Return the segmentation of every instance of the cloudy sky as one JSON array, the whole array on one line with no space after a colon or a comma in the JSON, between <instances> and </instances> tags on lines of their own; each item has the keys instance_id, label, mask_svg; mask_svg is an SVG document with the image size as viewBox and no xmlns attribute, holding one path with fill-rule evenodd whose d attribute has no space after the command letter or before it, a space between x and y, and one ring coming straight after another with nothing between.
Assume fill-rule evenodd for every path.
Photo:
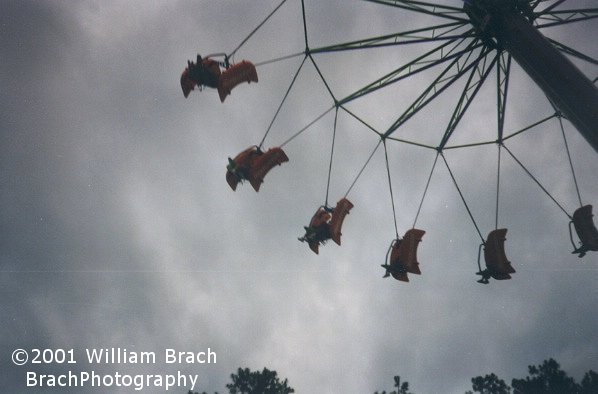
<instances>
[{"instance_id":1,"label":"cloudy sky","mask_svg":"<svg viewBox=\"0 0 598 394\"><path fill-rule=\"evenodd\" d=\"M365 393L391 388L394 374L405 378L416 393L461 393L471 388L470 377L493 372L506 380L524 377L528 366L553 356L577 380L589 369L598 370L597 302L598 255L592 252L581 260L571 253L567 215L502 151L498 226L508 228L506 252L517 272L510 281L476 284L478 246L482 242L441 159L436 166L416 226L427 231L418 251L422 276L411 275L410 284L383 278L382 262L396 233L383 147L379 148L347 196L355 204L343 227L342 246L326 244L317 256L298 240L316 209L326 201L328 172L335 115L333 110L284 146L290 161L271 171L258 194L246 183L233 192L224 180L227 158L261 141L304 56L258 66L259 83L237 87L223 104L214 90L195 91L185 100L178 84L181 71L196 54L229 53L278 5L278 1L18 1L0 2L0 192L0 335L0 392L26 393L26 371L55 374L95 370L107 374L148 374L181 372L200 376L195 391L222 391L237 367L276 369L300 393ZM310 48L437 24L443 21L387 6L344 0L304 1L308 44ZM507 141L507 145L570 215L579 205L558 120L554 118ZM422 45L312 56L332 93L339 100L433 47ZM483 236L495 228L497 146L449 150L445 156ZM412 227L436 154L433 150L388 140L389 165L399 234ZM265 148L282 144L335 104L312 61L307 60L264 142ZM332 206L345 195L380 138L342 109L338 114L328 202ZM301 1L288 0L270 20L236 52L234 61L246 59L260 63L306 49ZM383 133L441 71L437 68L347 104L348 109ZM84 358L85 348L114 348L161 353L167 348L196 352L214 350L218 363L208 365L165 364L160 358L154 365L89 365ZM513 63L505 131L509 134L554 114L542 91ZM465 82L460 81L392 136L438 145ZM496 76L494 71L454 133L454 144L496 139ZM584 204L598 204L598 155L565 119L563 123ZM597 58L595 21L544 30L545 34ZM74 349L77 364L13 366L10 354L16 349ZM598 76L597 66L574 61L592 79ZM560 8L581 8L593 2L570 0ZM107 392L87 387L68 392ZM144 392L164 392L164 388L150 388ZM168 392L187 392L188 385ZM110 392L135 392L113 387Z\"/></svg>"}]
</instances>

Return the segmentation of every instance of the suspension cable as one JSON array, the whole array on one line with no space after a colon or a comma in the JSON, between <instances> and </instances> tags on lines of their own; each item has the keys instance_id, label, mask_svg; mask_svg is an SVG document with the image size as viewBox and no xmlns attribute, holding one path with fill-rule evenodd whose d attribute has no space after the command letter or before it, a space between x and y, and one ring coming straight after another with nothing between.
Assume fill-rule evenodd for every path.
<instances>
[{"instance_id":1,"label":"suspension cable","mask_svg":"<svg viewBox=\"0 0 598 394\"><path fill-rule=\"evenodd\" d=\"M348 189L344 196L346 198L353 187L367 166L371 160L374 154L375 153L382 142L381 138L376 145L372 152L359 172Z\"/></svg>"},{"instance_id":2,"label":"suspension cable","mask_svg":"<svg viewBox=\"0 0 598 394\"><path fill-rule=\"evenodd\" d=\"M423 203L428 191L432 176L436 166L438 160L439 152L437 152L432 168L428 177L426 185L416 214L413 224L413 228L415 228Z\"/></svg>"},{"instance_id":3,"label":"suspension cable","mask_svg":"<svg viewBox=\"0 0 598 394\"><path fill-rule=\"evenodd\" d=\"M440 151L439 153L442 157L448 170L451 177L455 186L468 213L482 241L482 243L486 243L485 242L484 238L477 224L467 203L459 187L448 163L443 153Z\"/></svg>"},{"instance_id":4,"label":"suspension cable","mask_svg":"<svg viewBox=\"0 0 598 394\"><path fill-rule=\"evenodd\" d=\"M335 101L336 105L339 105L337 100L332 91L327 81L320 70L317 64L310 53L306 54L308 55L313 65L321 79L325 87L334 101Z\"/></svg>"},{"instance_id":5,"label":"suspension cable","mask_svg":"<svg viewBox=\"0 0 598 394\"><path fill-rule=\"evenodd\" d=\"M577 195L579 200L580 206L583 206L582 200L574 168L572 161L572 159L569 148L562 121L562 118L559 114L558 118L565 146L572 174L576 190Z\"/></svg>"},{"instance_id":6,"label":"suspension cable","mask_svg":"<svg viewBox=\"0 0 598 394\"><path fill-rule=\"evenodd\" d=\"M393 214L395 230L396 234L396 239L400 238L399 237L397 221L397 217L395 205L392 185L390 171L388 155L386 141L383 137L382 141L384 146L385 160L387 172L390 195Z\"/></svg>"},{"instance_id":7,"label":"suspension cable","mask_svg":"<svg viewBox=\"0 0 598 394\"><path fill-rule=\"evenodd\" d=\"M337 106L332 106L317 117L308 124L294 134L280 145L281 149L283 147L297 137L322 118L326 115L333 109Z\"/></svg>"},{"instance_id":8,"label":"suspension cable","mask_svg":"<svg viewBox=\"0 0 598 394\"><path fill-rule=\"evenodd\" d=\"M299 52L279 57L259 62L253 64L256 68L261 66L286 60L303 55L307 53L304 51L300 52Z\"/></svg>"},{"instance_id":9,"label":"suspension cable","mask_svg":"<svg viewBox=\"0 0 598 394\"><path fill-rule=\"evenodd\" d=\"M334 151L336 136L337 125L338 111L338 107L336 107L334 122L332 141L331 148L330 159L329 164L328 175L326 191L325 204L326 208L328 205L328 201L330 184L332 168L333 159Z\"/></svg>"},{"instance_id":10,"label":"suspension cable","mask_svg":"<svg viewBox=\"0 0 598 394\"><path fill-rule=\"evenodd\" d=\"M565 214L568 218L572 220L572 218L567 212L556 200L544 187L537 179L515 156L508 148L506 145L502 145L511 156L522 168L530 177L542 190Z\"/></svg>"},{"instance_id":11,"label":"suspension cable","mask_svg":"<svg viewBox=\"0 0 598 394\"><path fill-rule=\"evenodd\" d=\"M499 206L500 183L501 167L501 157L502 145L500 142L498 145L498 153L497 174L496 195L495 221L495 229L498 229Z\"/></svg>"},{"instance_id":12,"label":"suspension cable","mask_svg":"<svg viewBox=\"0 0 598 394\"><path fill-rule=\"evenodd\" d=\"M258 25L254 30L250 32L248 36L228 55L229 58L233 56L253 35L254 34L261 28L278 9L288 0L282 0L280 4Z\"/></svg>"},{"instance_id":13,"label":"suspension cable","mask_svg":"<svg viewBox=\"0 0 598 394\"><path fill-rule=\"evenodd\" d=\"M500 142L503 142L522 133L535 127L541 124L550 120L557 116L554 114L552 114L534 123L519 130L514 132L506 137L502 138Z\"/></svg>"},{"instance_id":14,"label":"suspension cable","mask_svg":"<svg viewBox=\"0 0 598 394\"><path fill-rule=\"evenodd\" d=\"M305 44L306 49L309 48L308 38L307 31L307 26L305 9L305 5L304 0L301 0L302 12L303 27Z\"/></svg>"},{"instance_id":15,"label":"suspension cable","mask_svg":"<svg viewBox=\"0 0 598 394\"><path fill-rule=\"evenodd\" d=\"M275 114L266 131L259 145L259 148L261 148L274 122L278 115L294 84L307 58L305 56L301 64L297 70L284 96L278 108L275 113Z\"/></svg>"}]
</instances>

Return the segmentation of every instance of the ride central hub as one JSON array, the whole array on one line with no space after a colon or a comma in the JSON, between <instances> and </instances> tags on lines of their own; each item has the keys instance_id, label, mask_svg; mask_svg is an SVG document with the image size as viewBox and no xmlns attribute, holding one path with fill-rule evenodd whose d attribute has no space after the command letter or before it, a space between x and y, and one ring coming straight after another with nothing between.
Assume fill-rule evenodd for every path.
<instances>
[{"instance_id":1,"label":"ride central hub","mask_svg":"<svg viewBox=\"0 0 598 394\"><path fill-rule=\"evenodd\" d=\"M471 23L474 27L480 38L488 44L494 47L498 45L502 39L501 31L503 31L504 21L514 15L520 15L529 21L533 21L534 17L533 11L529 1L523 0L464 0L464 10L469 17Z\"/></svg>"}]
</instances>

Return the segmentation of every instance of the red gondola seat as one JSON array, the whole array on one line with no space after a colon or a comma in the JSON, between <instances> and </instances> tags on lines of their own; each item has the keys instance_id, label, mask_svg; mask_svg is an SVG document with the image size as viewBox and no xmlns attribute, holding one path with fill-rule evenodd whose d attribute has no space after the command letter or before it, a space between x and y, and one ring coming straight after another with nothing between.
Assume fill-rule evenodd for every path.
<instances>
[{"instance_id":1,"label":"red gondola seat","mask_svg":"<svg viewBox=\"0 0 598 394\"><path fill-rule=\"evenodd\" d=\"M240 153L233 159L229 159L229 163L227 166L226 178L227 182L232 189L236 190L238 183L243 181L248 180L256 192L258 192L265 176L273 167L289 160L284 151L278 147L272 148L264 153L257 146L253 146Z\"/></svg>"},{"instance_id":2,"label":"red gondola seat","mask_svg":"<svg viewBox=\"0 0 598 394\"><path fill-rule=\"evenodd\" d=\"M403 239L395 239L391 245L389 264L382 265L387 271L384 277L391 275L396 279L400 281L409 282L407 273L411 273L420 275L421 273L417 259L417 248L425 232L426 231L413 228L405 233Z\"/></svg>"},{"instance_id":3,"label":"red gondola seat","mask_svg":"<svg viewBox=\"0 0 598 394\"><path fill-rule=\"evenodd\" d=\"M331 238L329 223L332 216L324 207L320 207L310 221L309 227L305 227L306 233L304 237L299 239L308 242L308 246L314 253L319 254L319 245L324 243Z\"/></svg>"},{"instance_id":4,"label":"red gondola seat","mask_svg":"<svg viewBox=\"0 0 598 394\"><path fill-rule=\"evenodd\" d=\"M331 220L330 221L330 231L332 240L340 246L341 244L341 230L343 222L346 216L353 207L353 205L347 198L343 198L338 201L336 206L333 211Z\"/></svg>"},{"instance_id":5,"label":"red gondola seat","mask_svg":"<svg viewBox=\"0 0 598 394\"><path fill-rule=\"evenodd\" d=\"M257 72L255 66L249 61L244 60L239 63L233 65L222 73L219 79L217 88L221 102L224 102L226 96L230 94L232 89L243 82L251 83L249 82L258 82Z\"/></svg>"},{"instance_id":6,"label":"red gondola seat","mask_svg":"<svg viewBox=\"0 0 598 394\"><path fill-rule=\"evenodd\" d=\"M516 272L507 258L505 252L504 245L506 238L507 229L497 229L490 232L484 245L484 254L487 270L487 276L499 280L511 279L511 274Z\"/></svg>"},{"instance_id":7,"label":"red gondola seat","mask_svg":"<svg viewBox=\"0 0 598 394\"><path fill-rule=\"evenodd\" d=\"M270 170L276 166L289 161L289 160L285 152L280 147L274 147L262 154L255 157L249 172L249 178L250 183L257 193L265 177Z\"/></svg>"},{"instance_id":8,"label":"red gondola seat","mask_svg":"<svg viewBox=\"0 0 598 394\"><path fill-rule=\"evenodd\" d=\"M586 205L579 208L574 212L572 221L574 225L577 234L581 243L580 247L575 249L573 252L579 254L579 257L583 257L587 251L598 251L598 231L593 221L592 205Z\"/></svg>"},{"instance_id":9,"label":"red gondola seat","mask_svg":"<svg viewBox=\"0 0 598 394\"><path fill-rule=\"evenodd\" d=\"M324 244L327 240L331 239L340 246L341 229L344 219L354 205L348 199L343 198L337 202L336 208L331 209L326 207L320 207L313 216L308 227L304 227L306 234L298 240L304 242L308 242L309 247L314 253L319 254L319 245Z\"/></svg>"}]
</instances>

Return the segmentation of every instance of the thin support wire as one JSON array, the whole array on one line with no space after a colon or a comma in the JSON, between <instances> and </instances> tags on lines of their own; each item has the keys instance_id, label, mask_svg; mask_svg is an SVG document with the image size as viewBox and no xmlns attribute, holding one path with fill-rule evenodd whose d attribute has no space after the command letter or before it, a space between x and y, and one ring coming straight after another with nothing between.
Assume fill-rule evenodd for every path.
<instances>
[{"instance_id":1,"label":"thin support wire","mask_svg":"<svg viewBox=\"0 0 598 394\"><path fill-rule=\"evenodd\" d=\"M272 126L280 111L290 92L303 66L307 58L305 56L301 64L297 70L284 96L278 108L275 113L275 114L266 131L264 136L261 141L259 145L259 148L261 148Z\"/></svg>"},{"instance_id":2,"label":"thin support wire","mask_svg":"<svg viewBox=\"0 0 598 394\"><path fill-rule=\"evenodd\" d=\"M432 168L428 177L426 185L416 214L413 224L412 228L415 228L423 203L428 191L432 176L436 166L438 160L439 152L437 152Z\"/></svg>"},{"instance_id":3,"label":"thin support wire","mask_svg":"<svg viewBox=\"0 0 598 394\"><path fill-rule=\"evenodd\" d=\"M477 224L467 203L462 193L447 161L443 153L441 151L440 154L442 157L448 170L450 175L457 190L466 209L468 214L473 222L474 226L478 233L482 241L482 243L486 243L485 242L484 238Z\"/></svg>"},{"instance_id":4,"label":"thin support wire","mask_svg":"<svg viewBox=\"0 0 598 394\"><path fill-rule=\"evenodd\" d=\"M533 124L516 131L509 135L501 138L497 140L480 142L476 143L462 144L458 145L446 146L442 149L444 151L452 149L457 149L469 147L473 147L498 143L502 143L507 140L533 128L556 117L558 114L552 114L538 121ZM392 136L388 138L393 139ZM401 142L407 142L406 140Z\"/></svg>"},{"instance_id":5,"label":"thin support wire","mask_svg":"<svg viewBox=\"0 0 598 394\"><path fill-rule=\"evenodd\" d=\"M258 25L254 30L250 32L248 36L228 55L229 58L233 56L253 35L254 34L266 23L269 19L287 0L282 0L280 4Z\"/></svg>"},{"instance_id":6,"label":"thin support wire","mask_svg":"<svg viewBox=\"0 0 598 394\"><path fill-rule=\"evenodd\" d=\"M309 47L307 30L307 26L305 9L305 5L304 0L301 0L302 10L302 17L304 34L304 38L306 50L306 53L309 53Z\"/></svg>"},{"instance_id":7,"label":"thin support wire","mask_svg":"<svg viewBox=\"0 0 598 394\"><path fill-rule=\"evenodd\" d=\"M569 162L574 182L576 191L580 205L580 207L583 206L582 200L574 168L568 144L563 125L562 118L561 116L558 116L561 132L564 141L565 147Z\"/></svg>"},{"instance_id":8,"label":"thin support wire","mask_svg":"<svg viewBox=\"0 0 598 394\"><path fill-rule=\"evenodd\" d=\"M386 166L389 186L391 202L393 214L395 230L396 234L396 239L400 238L399 237L397 221L397 217L394 199L394 197L391 179L391 178L388 155L386 141L385 139L382 139L384 147L385 159Z\"/></svg>"},{"instance_id":9,"label":"thin support wire","mask_svg":"<svg viewBox=\"0 0 598 394\"><path fill-rule=\"evenodd\" d=\"M481 252L482 248L484 245L484 243L482 243L481 245L480 243L478 250L477 263L479 271L478 271L480 275L483 271L480 263L481 257ZM482 282L480 283L485 283L483 282Z\"/></svg>"},{"instance_id":10,"label":"thin support wire","mask_svg":"<svg viewBox=\"0 0 598 394\"><path fill-rule=\"evenodd\" d=\"M506 137L502 138L502 142L506 141L506 140L516 136L539 125L550 120L555 117L556 117L556 114L552 114L534 123L515 132L514 132Z\"/></svg>"},{"instance_id":11,"label":"thin support wire","mask_svg":"<svg viewBox=\"0 0 598 394\"><path fill-rule=\"evenodd\" d=\"M340 108L341 108L348 114L365 126L367 128L375 133L380 137L382 136L382 133L381 133L368 123L349 110L344 106L340 104Z\"/></svg>"},{"instance_id":12,"label":"thin support wire","mask_svg":"<svg viewBox=\"0 0 598 394\"><path fill-rule=\"evenodd\" d=\"M383 140L381 138L376 145L372 152L359 172L350 186L344 196L344 198L346 198L367 166L372 158L375 152L376 152Z\"/></svg>"},{"instance_id":13,"label":"thin support wire","mask_svg":"<svg viewBox=\"0 0 598 394\"><path fill-rule=\"evenodd\" d=\"M495 229L498 229L499 207L500 182L501 168L501 157L502 145L500 142L498 145L498 153L497 174L496 195L495 219Z\"/></svg>"},{"instance_id":14,"label":"thin support wire","mask_svg":"<svg viewBox=\"0 0 598 394\"><path fill-rule=\"evenodd\" d=\"M340 105L337 100L332 91L327 81L320 70L317 64L313 58L311 54L307 53L313 65L321 79L325 87L334 101L336 106Z\"/></svg>"},{"instance_id":15,"label":"thin support wire","mask_svg":"<svg viewBox=\"0 0 598 394\"><path fill-rule=\"evenodd\" d=\"M336 136L337 125L338 111L338 107L336 107L334 122L332 141L329 165L326 192L325 202L325 206L328 206L328 201L330 184L331 176L334 151Z\"/></svg>"},{"instance_id":16,"label":"thin support wire","mask_svg":"<svg viewBox=\"0 0 598 394\"><path fill-rule=\"evenodd\" d=\"M337 106L332 106L317 117L304 127L294 134L280 145L281 149L283 147L294 139L326 115L333 109Z\"/></svg>"},{"instance_id":17,"label":"thin support wire","mask_svg":"<svg viewBox=\"0 0 598 394\"><path fill-rule=\"evenodd\" d=\"M286 60L303 55L307 53L304 51L300 52L299 52L292 54L283 56L259 62L258 62L254 64L256 68L265 65L278 62L281 61Z\"/></svg>"},{"instance_id":18,"label":"thin support wire","mask_svg":"<svg viewBox=\"0 0 598 394\"><path fill-rule=\"evenodd\" d=\"M522 168L530 177L542 190L565 214L572 221L572 217L568 213L544 187L537 179L515 156L508 148L505 144L503 146L510 155Z\"/></svg>"}]
</instances>

